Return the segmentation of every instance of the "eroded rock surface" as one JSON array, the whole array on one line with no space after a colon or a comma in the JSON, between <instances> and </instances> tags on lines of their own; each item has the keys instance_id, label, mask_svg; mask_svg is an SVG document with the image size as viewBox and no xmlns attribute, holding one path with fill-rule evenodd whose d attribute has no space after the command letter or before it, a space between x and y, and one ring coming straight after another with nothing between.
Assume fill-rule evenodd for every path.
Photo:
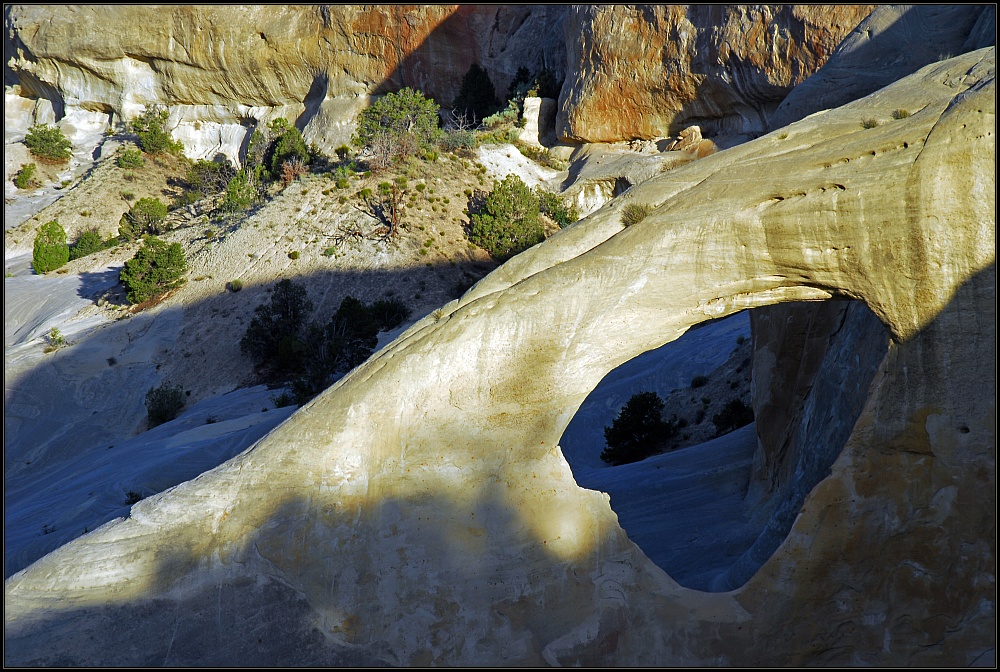
<instances>
[{"instance_id":1,"label":"eroded rock surface","mask_svg":"<svg viewBox=\"0 0 1000 672\"><path fill-rule=\"evenodd\" d=\"M707 135L753 133L766 129L766 118L795 86L818 69L842 40L871 10L873 5L810 6L796 5L597 5L573 7L566 19L567 70L557 121L557 133L562 139L586 142L613 142L624 139L672 136L688 125L699 124Z\"/></svg>"},{"instance_id":2,"label":"eroded rock surface","mask_svg":"<svg viewBox=\"0 0 1000 672\"><path fill-rule=\"evenodd\" d=\"M684 665L967 665L988 658L995 644L995 51L988 48L931 66L871 96L649 179L582 221L508 262L456 301L421 321L238 458L133 507L131 514L56 550L4 583L7 664L163 664L175 654L232 664L271 660L280 648L282 664ZM863 299L892 337L849 436L829 475L806 498L787 539L741 589L713 595L682 589L627 540L602 494L578 488L556 444L576 408L610 369L678 336L695 323L755 306L838 296ZM908 118L865 129L857 119L897 107L919 110ZM624 229L621 208L638 199L656 207L643 222ZM241 610L240 628L223 621L230 605Z\"/></svg>"}]
</instances>

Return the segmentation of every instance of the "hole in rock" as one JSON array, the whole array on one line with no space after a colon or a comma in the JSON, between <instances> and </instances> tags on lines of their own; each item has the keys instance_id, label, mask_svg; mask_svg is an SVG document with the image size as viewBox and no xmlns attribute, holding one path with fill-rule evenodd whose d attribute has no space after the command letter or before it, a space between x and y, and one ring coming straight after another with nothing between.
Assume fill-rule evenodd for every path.
<instances>
[{"instance_id":1,"label":"hole in rock","mask_svg":"<svg viewBox=\"0 0 1000 672\"><path fill-rule=\"evenodd\" d=\"M785 539L810 490L828 474L854 426L868 396L871 381L888 348L888 333L876 316L859 300L833 300L825 302L789 303L748 311L694 326L679 339L633 358L608 374L581 405L559 442L580 486L608 493L621 527L648 557L684 587L713 592L729 591L744 585ZM664 402L657 424L650 394L654 393Z\"/></svg>"}]
</instances>

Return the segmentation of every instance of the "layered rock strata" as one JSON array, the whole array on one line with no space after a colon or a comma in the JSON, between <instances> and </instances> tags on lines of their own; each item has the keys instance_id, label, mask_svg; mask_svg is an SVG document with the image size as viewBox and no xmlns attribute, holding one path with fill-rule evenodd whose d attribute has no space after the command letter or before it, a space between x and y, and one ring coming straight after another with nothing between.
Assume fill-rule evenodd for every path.
<instances>
[{"instance_id":1,"label":"layered rock strata","mask_svg":"<svg viewBox=\"0 0 1000 672\"><path fill-rule=\"evenodd\" d=\"M239 457L196 479L134 505L130 518L112 522L43 558L4 583L7 664L281 664L522 665L967 665L988 659L995 644L995 52L989 48L936 64L862 100L650 179L582 221L505 264L462 297L418 323ZM609 371L638 354L672 340L696 323L760 305L848 296L865 302L892 338L831 474L808 493L787 539L741 589L717 595L682 589L629 542L602 494L578 488L556 444L575 409ZM906 119L864 129L858 119L897 107L918 111ZM655 207L642 223L623 228L620 211L634 201Z\"/></svg>"},{"instance_id":2,"label":"layered rock strata","mask_svg":"<svg viewBox=\"0 0 1000 672\"><path fill-rule=\"evenodd\" d=\"M613 142L624 139L672 136L688 125L699 124L707 135L758 133L766 128L766 119L795 85L820 68L842 39L872 10L872 5L807 6L799 5L598 5L573 7L565 20L567 69L556 128L561 139L582 142Z\"/></svg>"}]
</instances>

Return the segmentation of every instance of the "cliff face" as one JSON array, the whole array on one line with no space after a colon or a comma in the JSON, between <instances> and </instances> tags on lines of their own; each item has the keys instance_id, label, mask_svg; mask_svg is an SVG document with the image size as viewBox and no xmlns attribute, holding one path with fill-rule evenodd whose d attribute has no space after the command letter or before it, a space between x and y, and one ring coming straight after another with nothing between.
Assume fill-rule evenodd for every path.
<instances>
[{"instance_id":1,"label":"cliff face","mask_svg":"<svg viewBox=\"0 0 1000 672\"><path fill-rule=\"evenodd\" d=\"M567 76L560 101L557 131L562 138L588 142L611 142L623 139L663 137L677 133L684 125L699 124L706 133L753 133L766 129L766 119L791 89L821 66L844 36L871 11L872 5L831 6L757 5L617 5L573 7L566 20Z\"/></svg>"},{"instance_id":2,"label":"cliff face","mask_svg":"<svg viewBox=\"0 0 1000 672\"><path fill-rule=\"evenodd\" d=\"M995 644L996 290L995 257L995 49L984 49L930 66L870 96L646 180L579 223L507 262L464 295L415 325L240 456L197 478L134 505L130 515L77 538L5 582L5 661L12 665L188 664L607 665L968 665L987 660ZM578 487L556 444L575 410L609 370L707 320L767 304L838 297L856 298L869 306L885 346L843 446L826 476L804 497L787 538L741 589L713 594L682 589L628 540L603 494ZM915 110L911 116L864 129L858 120L896 109ZM654 208L643 222L624 228L621 210L632 202ZM823 392L818 407L840 399Z\"/></svg>"},{"instance_id":3,"label":"cliff face","mask_svg":"<svg viewBox=\"0 0 1000 672\"><path fill-rule=\"evenodd\" d=\"M40 99L54 110L53 116L97 114L116 119L131 117L149 103L170 106L175 135L188 144L190 155L211 155L214 149L234 157L250 124L283 115L304 130L307 139L329 149L351 138L353 116L369 103L369 96L409 86L420 90L447 106L456 96L463 76L473 62L478 62L489 72L502 96L518 67L547 67L561 74L564 68L562 20L565 9L558 6L330 6L65 6L56 11L44 6L8 6L6 16L8 44L6 79L23 99ZM33 117L23 115L7 120L26 129Z\"/></svg>"}]
</instances>

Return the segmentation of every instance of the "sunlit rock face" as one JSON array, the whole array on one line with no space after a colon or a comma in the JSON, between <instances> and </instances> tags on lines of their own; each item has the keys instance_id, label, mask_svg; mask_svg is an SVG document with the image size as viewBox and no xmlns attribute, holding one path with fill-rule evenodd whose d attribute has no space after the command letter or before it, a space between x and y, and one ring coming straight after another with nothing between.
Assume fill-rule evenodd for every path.
<instances>
[{"instance_id":1,"label":"sunlit rock face","mask_svg":"<svg viewBox=\"0 0 1000 672\"><path fill-rule=\"evenodd\" d=\"M57 120L78 110L99 112L112 121L130 118L152 103L171 107L170 128L187 144L189 155L210 158L217 152L235 158L251 125L281 116L295 122L309 140L328 150L350 140L355 114L369 104L370 97L407 86L420 90L447 107L457 94L463 76L473 62L483 65L502 96L519 66L535 71L545 67L562 76L565 60L562 6L362 6L358 5L244 6L107 6L9 6L5 16L11 44L6 81L20 97L49 101ZM24 113L6 122L26 128L42 113Z\"/></svg>"},{"instance_id":2,"label":"sunlit rock face","mask_svg":"<svg viewBox=\"0 0 1000 672\"><path fill-rule=\"evenodd\" d=\"M5 586L6 663L43 665L276 664L525 665L963 665L989 661L995 640L995 50L986 48L931 66L861 100L799 121L777 132L653 177L490 274L461 298L419 322L244 453L208 473L133 506L131 514L71 542L8 579ZM788 537L740 589L712 594L683 589L628 541L603 494L578 488L556 443L580 403L610 370L702 321L770 303L849 297L863 301L888 333L885 351L831 473L805 497ZM655 208L641 223L623 228L621 209L638 200ZM865 129L859 120L901 107L913 115ZM839 414L842 396L830 395L828 415Z\"/></svg>"},{"instance_id":3,"label":"sunlit rock face","mask_svg":"<svg viewBox=\"0 0 1000 672\"><path fill-rule=\"evenodd\" d=\"M819 68L838 44L872 9L872 5L828 6L764 5L591 5L574 7L566 18L567 77L560 99L557 132L562 139L589 142L608 142L637 138L647 139L674 135L686 126L698 123L707 134L753 134L766 128L766 119L793 87Z\"/></svg>"}]
</instances>

